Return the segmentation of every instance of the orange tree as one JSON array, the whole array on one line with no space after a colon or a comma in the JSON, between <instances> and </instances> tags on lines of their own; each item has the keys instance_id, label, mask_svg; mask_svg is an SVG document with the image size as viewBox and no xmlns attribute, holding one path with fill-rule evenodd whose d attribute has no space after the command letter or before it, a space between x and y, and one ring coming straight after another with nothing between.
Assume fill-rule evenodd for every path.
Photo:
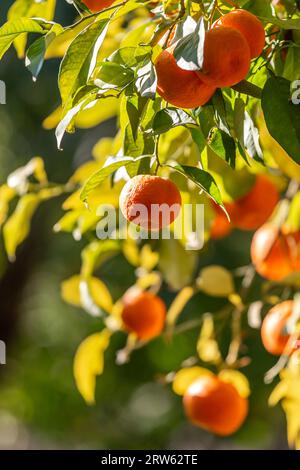
<instances>
[{"instance_id":1,"label":"orange tree","mask_svg":"<svg viewBox=\"0 0 300 470\"><path fill-rule=\"evenodd\" d=\"M32 218L42 201L65 195L62 209L66 211L54 228L54 232L70 232L75 240L86 239L80 272L62 283L61 289L63 300L98 318L102 328L81 342L74 359L74 376L79 391L88 404L94 403L96 378L104 370L104 355L114 334L124 331L124 347L117 355L117 364L129 361L132 353L160 335L169 343L176 335L193 329L198 332L194 355L159 380L171 385L176 394L183 396L183 407L189 420L212 433L228 435L240 428L251 411L248 402L251 387L246 376L251 357L247 349L247 340L254 328L261 329L262 342L268 353L281 356L265 376L265 382L278 381L270 397L269 405L281 402L287 418L289 445L300 448L300 400L299 331L300 303L297 293L300 283L300 7L298 0L220 0L142 1L78 0L68 1L78 16L72 25L62 26L55 15L56 1L15 0L7 12L7 22L0 27L0 58L12 45L36 81L47 59L61 58L58 76L61 105L42 122L46 129L56 128L57 147L61 150L64 134L74 132L77 127L89 128L115 116L119 127L114 138L101 139L94 148L90 161L78 167L65 184L49 182L42 158L36 157L10 175L0 188L0 222L8 258L13 262L18 247L28 235ZM206 247L236 230L255 231L251 247L252 264L231 269L204 261ZM136 270L136 283L119 299L114 299L101 278L101 269L110 258L121 253ZM170 206L178 204L167 224L158 218L152 232L152 210L137 220L133 205L142 204L148 208L153 204ZM105 213L107 206L121 209L125 219L133 222L137 230L122 236L121 219L116 217L112 231ZM185 314L185 306L194 301L195 314L190 318ZM183 234L175 223L182 213L186 214ZM172 302L166 302L160 297L163 289L172 292ZM159 229L170 224L169 240L162 236ZM200 222L195 209L200 206L205 209Z\"/></svg>"}]
</instances>

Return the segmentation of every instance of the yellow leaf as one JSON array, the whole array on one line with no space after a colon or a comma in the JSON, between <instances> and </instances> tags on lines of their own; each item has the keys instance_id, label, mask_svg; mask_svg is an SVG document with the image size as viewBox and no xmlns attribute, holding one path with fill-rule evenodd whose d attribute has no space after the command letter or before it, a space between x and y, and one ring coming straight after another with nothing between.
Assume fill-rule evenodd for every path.
<instances>
[{"instance_id":1,"label":"yellow leaf","mask_svg":"<svg viewBox=\"0 0 300 470\"><path fill-rule=\"evenodd\" d=\"M198 279L197 280L197 284L199 288L207 294L216 297L227 297L234 292L235 288L234 287L233 279L231 273L226 269L221 266L213 265L202 269L202 270Z\"/></svg>"},{"instance_id":2,"label":"yellow leaf","mask_svg":"<svg viewBox=\"0 0 300 470\"><path fill-rule=\"evenodd\" d=\"M220 353L217 341L215 340L214 325L213 319L210 314L206 314L203 319L203 323L197 343L197 350L199 357L202 361L214 364L218 364L221 360L221 353Z\"/></svg>"},{"instance_id":3,"label":"yellow leaf","mask_svg":"<svg viewBox=\"0 0 300 470\"><path fill-rule=\"evenodd\" d=\"M104 329L102 332L93 334L88 337L81 343L76 352L73 366L75 382L80 393L89 406L95 403L95 398L96 376L102 374L104 369L104 353L109 345L111 334L110 330Z\"/></svg>"},{"instance_id":4,"label":"yellow leaf","mask_svg":"<svg viewBox=\"0 0 300 470\"><path fill-rule=\"evenodd\" d=\"M224 382L231 383L237 390L242 397L246 398L251 394L249 382L245 375L240 372L236 370L227 369L223 369L219 374L219 378Z\"/></svg>"},{"instance_id":5,"label":"yellow leaf","mask_svg":"<svg viewBox=\"0 0 300 470\"><path fill-rule=\"evenodd\" d=\"M138 279L136 284L142 289L145 290L151 287L158 286L160 285L161 281L161 277L159 273L157 272L151 272L153 273L148 273L142 276Z\"/></svg>"},{"instance_id":6,"label":"yellow leaf","mask_svg":"<svg viewBox=\"0 0 300 470\"><path fill-rule=\"evenodd\" d=\"M60 106L54 110L50 115L45 118L42 124L43 128L46 130L51 130L55 128L58 124L60 121L62 117L63 111L61 106Z\"/></svg>"},{"instance_id":7,"label":"yellow leaf","mask_svg":"<svg viewBox=\"0 0 300 470\"><path fill-rule=\"evenodd\" d=\"M139 266L140 257L139 256L139 250L137 244L133 239L127 238L122 244L122 248L123 254L129 263L134 266Z\"/></svg>"},{"instance_id":8,"label":"yellow leaf","mask_svg":"<svg viewBox=\"0 0 300 470\"><path fill-rule=\"evenodd\" d=\"M192 383L200 377L204 375L214 375L210 370L197 366L193 366L195 367L190 367L184 368L178 371L175 376L173 382L172 387L174 392L179 395L183 395Z\"/></svg>"},{"instance_id":9,"label":"yellow leaf","mask_svg":"<svg viewBox=\"0 0 300 470\"><path fill-rule=\"evenodd\" d=\"M107 312L112 311L113 303L111 295L108 289L104 283L99 279L95 277L92 277L89 282L90 288L90 293L96 305ZM79 307L83 307L83 300L80 291L80 285L81 279L79 275L75 275L70 278L64 281L61 285L61 294L64 301L72 305Z\"/></svg>"},{"instance_id":10,"label":"yellow leaf","mask_svg":"<svg viewBox=\"0 0 300 470\"><path fill-rule=\"evenodd\" d=\"M113 139L109 137L104 137L106 138L101 138L95 145L92 150L92 154L95 159L96 160L103 165L104 164L106 159L109 155L113 153L112 151L113 143Z\"/></svg>"},{"instance_id":11,"label":"yellow leaf","mask_svg":"<svg viewBox=\"0 0 300 470\"><path fill-rule=\"evenodd\" d=\"M146 244L142 248L140 252L140 265L148 271L150 271L157 265L159 258L159 254L156 252L152 251L152 250L151 246Z\"/></svg>"},{"instance_id":12,"label":"yellow leaf","mask_svg":"<svg viewBox=\"0 0 300 470\"><path fill-rule=\"evenodd\" d=\"M40 202L39 194L25 194L19 201L14 212L9 218L4 226L3 231L4 240L5 246L8 256L11 261L14 261L17 247L23 242L28 235L30 230L30 226L32 217Z\"/></svg>"},{"instance_id":13,"label":"yellow leaf","mask_svg":"<svg viewBox=\"0 0 300 470\"><path fill-rule=\"evenodd\" d=\"M173 301L167 313L167 324L170 325L174 325L178 317L189 300L190 300L194 293L194 289L191 287L184 287L177 295Z\"/></svg>"},{"instance_id":14,"label":"yellow leaf","mask_svg":"<svg viewBox=\"0 0 300 470\"><path fill-rule=\"evenodd\" d=\"M100 168L100 167L99 163L92 160L85 163L75 170L75 171L71 177L70 180L71 183L82 183L87 179L95 172Z\"/></svg>"},{"instance_id":15,"label":"yellow leaf","mask_svg":"<svg viewBox=\"0 0 300 470\"><path fill-rule=\"evenodd\" d=\"M9 208L9 204L12 199L16 196L16 191L5 184L0 187L0 228L6 220Z\"/></svg>"},{"instance_id":16,"label":"yellow leaf","mask_svg":"<svg viewBox=\"0 0 300 470\"><path fill-rule=\"evenodd\" d=\"M96 126L100 124L105 121L114 117L118 114L119 106L118 98L110 97L100 100L98 100L94 106L90 108L86 108L79 113L76 117L75 122L76 127L85 129Z\"/></svg>"}]
</instances>

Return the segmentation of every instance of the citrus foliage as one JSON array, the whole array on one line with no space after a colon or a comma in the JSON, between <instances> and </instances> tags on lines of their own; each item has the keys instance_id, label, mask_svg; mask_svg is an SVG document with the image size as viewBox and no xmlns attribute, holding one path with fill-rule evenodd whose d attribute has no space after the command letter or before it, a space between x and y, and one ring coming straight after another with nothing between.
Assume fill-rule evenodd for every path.
<instances>
[{"instance_id":1,"label":"citrus foliage","mask_svg":"<svg viewBox=\"0 0 300 470\"><path fill-rule=\"evenodd\" d=\"M199 330L193 364L186 363L165 377L166 382L172 382L174 392L184 397L190 420L218 433L227 434L226 422L211 427L200 418L191 415L196 383L204 377L216 387L241 406L239 424L244 420L250 388L245 375L239 371L251 361L244 347L244 338L252 327L260 327L262 307L277 305L284 296L290 298L292 306L285 333L289 348L281 350L279 362L265 376L269 382L280 374L281 379L270 398L271 406L281 400L288 420L289 445L300 446L299 374L297 344L299 333L299 300L296 295L300 282L300 103L300 14L298 1L237 0L233 1L144 1L128 0L114 3L78 0L71 2L79 15L72 25L62 26L55 14L55 1L16 0L7 13L7 21L0 29L0 58L13 46L35 81L47 59L59 58L58 83L62 104L43 121L44 129L56 129L57 146L62 149L64 134L95 126L114 116L119 125L115 138L102 138L94 148L91 160L79 167L64 185L49 182L41 158L36 157L10 175L0 188L0 223L8 256L12 262L19 246L29 234L32 218L42 201L64 195L63 214L54 227L55 232L69 232L75 241L88 240L83 250L81 271L62 283L61 289L63 300L103 320L103 330L86 338L79 347L74 360L74 375L78 389L88 404L94 403L96 376L104 371L104 354L115 331L125 331L128 340L116 360L120 364L130 360L130 354L158 334L163 334L170 342L173 336L194 327ZM128 178L145 178L144 175L169 178L180 192L182 204L204 204L204 237L199 236L202 227L195 227L195 211L186 222L189 232L170 239L138 240L133 237L100 240L95 233L107 223L99 208L102 204L118 208L120 194ZM107 287L96 275L108 259L121 253L136 270L136 283L133 287L141 299L155 299L150 315L156 312L156 302L163 282L175 295L166 312L164 307L160 309L160 325L154 334L139 334L146 327L141 322L147 307L138 310L128 293L121 299L112 299ZM252 264L231 272L223 267L202 263L202 246L229 235L234 228L246 231L257 230L252 243ZM241 8L256 15L258 27L265 30L265 43L258 47L255 37L246 38L239 32L224 35L227 53L243 62L242 76L224 67L223 41L209 40L212 35L217 37L229 13ZM190 320L184 316L185 305L197 297L206 299L207 310ZM251 297L251 289L257 278L255 270L262 276L260 293ZM231 328L225 351L220 343L225 327ZM131 320L124 316L124 306L130 308ZM171 232L178 235L174 223Z\"/></svg>"}]
</instances>

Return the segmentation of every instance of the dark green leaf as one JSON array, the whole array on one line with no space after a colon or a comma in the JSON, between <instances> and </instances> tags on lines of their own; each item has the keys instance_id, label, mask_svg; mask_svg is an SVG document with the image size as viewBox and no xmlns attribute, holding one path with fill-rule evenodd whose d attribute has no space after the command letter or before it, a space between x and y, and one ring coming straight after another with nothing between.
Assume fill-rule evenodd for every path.
<instances>
[{"instance_id":1,"label":"dark green leaf","mask_svg":"<svg viewBox=\"0 0 300 470\"><path fill-rule=\"evenodd\" d=\"M214 153L227 162L230 166L235 167L236 151L236 147L235 142L233 138L223 131L215 127L212 129L208 139L208 146L212 149Z\"/></svg>"},{"instance_id":2,"label":"dark green leaf","mask_svg":"<svg viewBox=\"0 0 300 470\"><path fill-rule=\"evenodd\" d=\"M175 127L180 126L192 125L196 125L196 121L186 112L180 109L174 108L165 108L157 113L153 121L153 132L156 134L162 134Z\"/></svg>"},{"instance_id":3,"label":"dark green leaf","mask_svg":"<svg viewBox=\"0 0 300 470\"><path fill-rule=\"evenodd\" d=\"M273 138L278 142L294 161L300 164L300 106L296 104L293 104L290 91L290 82L283 78L277 77L271 77L267 81L262 94L262 106L267 127Z\"/></svg>"},{"instance_id":4,"label":"dark green leaf","mask_svg":"<svg viewBox=\"0 0 300 470\"><path fill-rule=\"evenodd\" d=\"M248 81L244 80L233 86L232 87L234 90L247 95L251 96L255 98L261 99L262 91L262 89L256 85Z\"/></svg>"}]
</instances>

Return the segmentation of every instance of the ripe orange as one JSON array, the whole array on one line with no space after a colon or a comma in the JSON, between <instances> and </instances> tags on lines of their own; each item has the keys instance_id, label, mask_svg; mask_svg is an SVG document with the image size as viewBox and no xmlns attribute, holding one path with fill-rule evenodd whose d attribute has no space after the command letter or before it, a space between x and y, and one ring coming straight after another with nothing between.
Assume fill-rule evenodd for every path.
<instances>
[{"instance_id":1,"label":"ripe orange","mask_svg":"<svg viewBox=\"0 0 300 470\"><path fill-rule=\"evenodd\" d=\"M134 289L129 289L123 298L123 305L122 318L124 326L127 331L135 333L140 340L149 340L159 335L163 331L166 313L166 308L164 302L157 296L149 292L145 292Z\"/></svg>"},{"instance_id":2,"label":"ripe orange","mask_svg":"<svg viewBox=\"0 0 300 470\"><path fill-rule=\"evenodd\" d=\"M286 325L293 312L294 301L289 300L282 302L270 309L263 321L261 329L261 334L263 345L267 351L274 355L281 355L285 351L286 354L290 355L299 347L296 341L296 345L291 345L286 352L285 350L290 336L286 329Z\"/></svg>"},{"instance_id":3,"label":"ripe orange","mask_svg":"<svg viewBox=\"0 0 300 470\"><path fill-rule=\"evenodd\" d=\"M175 184L169 180L158 176L144 175L137 175L128 181L123 188L121 192L119 202L120 208L125 218L129 221L149 230L158 230L171 224L179 214L181 206L181 195Z\"/></svg>"},{"instance_id":4,"label":"ripe orange","mask_svg":"<svg viewBox=\"0 0 300 470\"><path fill-rule=\"evenodd\" d=\"M234 226L242 230L254 230L261 226L271 215L279 199L279 194L277 189L273 183L264 175L258 175L254 184L249 193L229 204L227 209L230 216L231 221Z\"/></svg>"},{"instance_id":5,"label":"ripe orange","mask_svg":"<svg viewBox=\"0 0 300 470\"><path fill-rule=\"evenodd\" d=\"M280 232L276 227L271 224L265 224L255 232L251 245L251 255L252 261L255 266L257 272L262 276L270 280L279 281L290 275L293 271L289 256L289 252L285 237Z\"/></svg>"},{"instance_id":6,"label":"ripe orange","mask_svg":"<svg viewBox=\"0 0 300 470\"><path fill-rule=\"evenodd\" d=\"M241 9L236 9L227 14L223 16L218 20L214 23L214 27L224 26L233 28L237 30L243 35L247 42L250 49L251 58L254 58L258 56L262 53L265 43L265 33L264 28L260 20L256 16L249 12L245 10Z\"/></svg>"},{"instance_id":7,"label":"ripe orange","mask_svg":"<svg viewBox=\"0 0 300 470\"><path fill-rule=\"evenodd\" d=\"M251 257L257 271L260 275L270 280L277 281L281 281L286 277L300 270L300 232L286 234L270 223L268 223L259 228L255 233L251 245Z\"/></svg>"},{"instance_id":8,"label":"ripe orange","mask_svg":"<svg viewBox=\"0 0 300 470\"><path fill-rule=\"evenodd\" d=\"M214 218L210 227L210 234L211 238L215 240L224 238L225 237L230 233L232 229L232 225L228 220L225 213L224 212L216 203L212 202L212 206L215 213L215 218ZM226 203L225 206L228 211L227 205Z\"/></svg>"},{"instance_id":9,"label":"ripe orange","mask_svg":"<svg viewBox=\"0 0 300 470\"><path fill-rule=\"evenodd\" d=\"M101 11L105 8L106 8L113 4L115 0L82 0L82 4L83 2L92 12L96 12Z\"/></svg>"},{"instance_id":10,"label":"ripe orange","mask_svg":"<svg viewBox=\"0 0 300 470\"><path fill-rule=\"evenodd\" d=\"M194 108L203 105L210 100L215 91L215 87L207 85L201 80L196 72L183 70L177 64L173 54L175 44L162 51L158 57L155 66L157 74L157 91L160 96L168 102L176 106L184 108Z\"/></svg>"},{"instance_id":11,"label":"ripe orange","mask_svg":"<svg viewBox=\"0 0 300 470\"><path fill-rule=\"evenodd\" d=\"M224 436L232 434L238 430L243 423L248 413L248 400L240 396L237 390L232 384L223 382L216 376L204 375L191 384L183 398L183 403L186 415L192 423L207 430L219 435Z\"/></svg>"},{"instance_id":12,"label":"ripe orange","mask_svg":"<svg viewBox=\"0 0 300 470\"><path fill-rule=\"evenodd\" d=\"M247 76L250 66L250 50L246 40L242 34L237 29L221 26L210 30L205 34L203 70L198 72L199 77L208 85L216 87L222 87L235 85Z\"/></svg>"}]
</instances>

